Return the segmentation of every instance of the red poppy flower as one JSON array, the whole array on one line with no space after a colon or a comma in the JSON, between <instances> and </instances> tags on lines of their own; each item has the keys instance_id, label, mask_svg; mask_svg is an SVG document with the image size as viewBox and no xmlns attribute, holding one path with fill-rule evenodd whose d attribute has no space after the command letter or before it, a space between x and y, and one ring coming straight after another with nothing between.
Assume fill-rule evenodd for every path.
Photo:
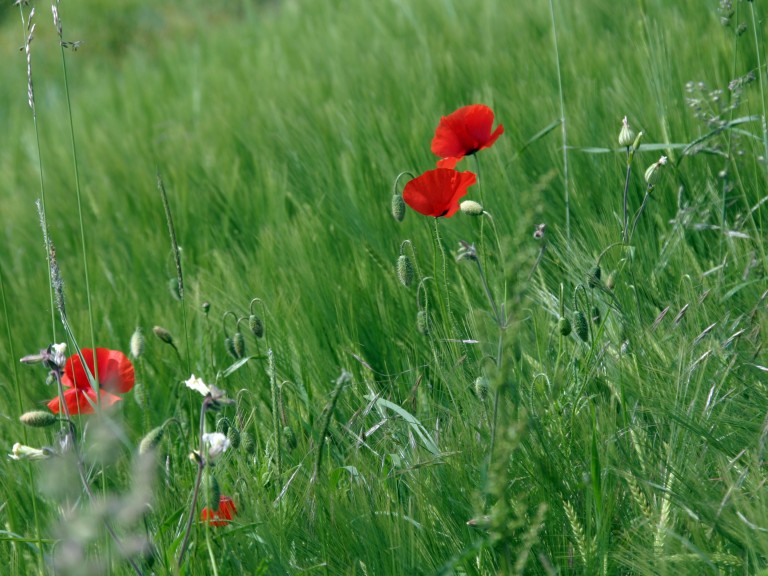
<instances>
[{"instance_id":1,"label":"red poppy flower","mask_svg":"<svg viewBox=\"0 0 768 576\"><path fill-rule=\"evenodd\" d=\"M403 191L403 199L410 207L423 215L437 217L451 217L459 208L459 199L465 195L469 186L475 184L476 180L475 174L471 172L460 172L452 169L438 168L424 173L408 182Z\"/></svg>"},{"instance_id":2,"label":"red poppy flower","mask_svg":"<svg viewBox=\"0 0 768 576\"><path fill-rule=\"evenodd\" d=\"M81 349L82 356L91 374L98 377L100 402L103 407L111 406L122 399L116 393L126 393L134 387L134 369L132 363L122 352L97 347L95 357L93 349ZM69 388L64 394L64 400L70 414L86 414L95 412L91 403L96 403L96 395L90 384L86 371L79 355L75 354L68 358L64 367L64 373L61 381L63 386ZM48 408L54 413L59 413L61 408L59 397L48 402Z\"/></svg>"},{"instance_id":3,"label":"red poppy flower","mask_svg":"<svg viewBox=\"0 0 768 576\"><path fill-rule=\"evenodd\" d=\"M453 168L465 156L471 155L481 150L492 146L505 129L500 124L495 131L491 132L494 119L493 111L485 105L475 104L460 108L449 115L441 118L431 145L432 152L441 158L436 165L441 168Z\"/></svg>"},{"instance_id":4,"label":"red poppy flower","mask_svg":"<svg viewBox=\"0 0 768 576\"><path fill-rule=\"evenodd\" d=\"M229 523L237 512L236 508L233 501L230 497L221 494L218 509L214 511L207 507L203 508L201 515L201 519L203 522L208 521L210 526L223 526Z\"/></svg>"}]
</instances>

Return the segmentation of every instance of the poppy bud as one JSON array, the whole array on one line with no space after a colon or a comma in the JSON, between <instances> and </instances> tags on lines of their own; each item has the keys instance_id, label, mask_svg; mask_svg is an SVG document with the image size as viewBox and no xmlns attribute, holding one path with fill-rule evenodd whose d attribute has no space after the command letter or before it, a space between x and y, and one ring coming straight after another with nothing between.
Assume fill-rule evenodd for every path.
<instances>
[{"instance_id":1,"label":"poppy bud","mask_svg":"<svg viewBox=\"0 0 768 576\"><path fill-rule=\"evenodd\" d=\"M582 341L587 342L589 334L587 320L583 312L577 310L574 315L574 319L575 331L578 336Z\"/></svg>"},{"instance_id":2,"label":"poppy bud","mask_svg":"<svg viewBox=\"0 0 768 576\"><path fill-rule=\"evenodd\" d=\"M153 332L157 338L158 338L163 342L170 345L174 344L173 338L170 332L166 329L160 326L153 326Z\"/></svg>"},{"instance_id":3,"label":"poppy bud","mask_svg":"<svg viewBox=\"0 0 768 576\"><path fill-rule=\"evenodd\" d=\"M141 410L148 410L148 401L147 392L145 387L142 383L138 383L134 385L133 392L133 396L134 400Z\"/></svg>"},{"instance_id":4,"label":"poppy bud","mask_svg":"<svg viewBox=\"0 0 768 576\"><path fill-rule=\"evenodd\" d=\"M255 315L251 314L248 321L249 323L249 327L253 335L257 338L262 338L264 335L264 326L263 322L260 318Z\"/></svg>"},{"instance_id":5,"label":"poppy bud","mask_svg":"<svg viewBox=\"0 0 768 576\"><path fill-rule=\"evenodd\" d=\"M42 411L31 411L21 415L19 419L24 425L32 427L41 428L50 426L56 424L59 420L57 416L50 412Z\"/></svg>"},{"instance_id":6,"label":"poppy bud","mask_svg":"<svg viewBox=\"0 0 768 576\"><path fill-rule=\"evenodd\" d=\"M569 336L572 330L572 325L570 321L567 317L560 317L558 321L558 330L559 334L563 336Z\"/></svg>"},{"instance_id":7,"label":"poppy bud","mask_svg":"<svg viewBox=\"0 0 768 576\"><path fill-rule=\"evenodd\" d=\"M169 280L169 290L172 296L176 300L181 300L181 295L180 286L178 278L174 277Z\"/></svg>"},{"instance_id":8,"label":"poppy bud","mask_svg":"<svg viewBox=\"0 0 768 576\"><path fill-rule=\"evenodd\" d=\"M465 200L460 203L460 210L465 214L473 216L478 216L482 215L484 211L483 206L479 203L475 201L469 200Z\"/></svg>"},{"instance_id":9,"label":"poppy bud","mask_svg":"<svg viewBox=\"0 0 768 576\"><path fill-rule=\"evenodd\" d=\"M241 432L241 446L243 450L246 454L250 455L254 454L256 450L256 446L255 441L253 437L250 433L246 432Z\"/></svg>"},{"instance_id":10,"label":"poppy bud","mask_svg":"<svg viewBox=\"0 0 768 576\"><path fill-rule=\"evenodd\" d=\"M599 265L597 265L592 268L588 271L587 278L588 284L591 288L595 288L600 286L601 273L601 269Z\"/></svg>"},{"instance_id":11,"label":"poppy bud","mask_svg":"<svg viewBox=\"0 0 768 576\"><path fill-rule=\"evenodd\" d=\"M143 334L140 328L137 327L131 337L130 342L130 352L134 359L140 357L144 350L144 343L145 345Z\"/></svg>"},{"instance_id":12,"label":"poppy bud","mask_svg":"<svg viewBox=\"0 0 768 576\"><path fill-rule=\"evenodd\" d=\"M245 341L242 333L238 331L234 334L233 341L233 347L237 358L242 358L245 354Z\"/></svg>"},{"instance_id":13,"label":"poppy bud","mask_svg":"<svg viewBox=\"0 0 768 576\"><path fill-rule=\"evenodd\" d=\"M238 356L232 339L227 336L224 341L225 348L228 354L234 358L237 359L240 357Z\"/></svg>"},{"instance_id":14,"label":"poppy bud","mask_svg":"<svg viewBox=\"0 0 768 576\"><path fill-rule=\"evenodd\" d=\"M597 306L593 306L591 312L591 317L592 321L594 324L599 325L601 320L601 314L599 309Z\"/></svg>"},{"instance_id":15,"label":"poppy bud","mask_svg":"<svg viewBox=\"0 0 768 576\"><path fill-rule=\"evenodd\" d=\"M202 310L205 315L208 315L210 308L210 303L206 301L207 302L203 302L201 306Z\"/></svg>"},{"instance_id":16,"label":"poppy bud","mask_svg":"<svg viewBox=\"0 0 768 576\"><path fill-rule=\"evenodd\" d=\"M401 284L407 287L412 284L414 277L414 271L413 266L409 257L405 255L400 255L397 261L396 269L398 278Z\"/></svg>"},{"instance_id":17,"label":"poppy bud","mask_svg":"<svg viewBox=\"0 0 768 576\"><path fill-rule=\"evenodd\" d=\"M416 323L417 325L417 330L423 335L427 335L429 332L429 319L426 311L420 310L417 315Z\"/></svg>"},{"instance_id":18,"label":"poppy bud","mask_svg":"<svg viewBox=\"0 0 768 576\"><path fill-rule=\"evenodd\" d=\"M289 448L291 450L295 449L297 445L297 440L295 434L290 426L284 426L282 433L285 440L286 444Z\"/></svg>"},{"instance_id":19,"label":"poppy bud","mask_svg":"<svg viewBox=\"0 0 768 576\"><path fill-rule=\"evenodd\" d=\"M402 196L399 194L393 194L391 201L391 212L394 219L399 222L403 221L405 214L406 210L406 206Z\"/></svg>"},{"instance_id":20,"label":"poppy bud","mask_svg":"<svg viewBox=\"0 0 768 576\"><path fill-rule=\"evenodd\" d=\"M218 509L220 497L220 489L219 484L216 478L213 474L209 473L203 477L203 493L206 500L206 506L213 510Z\"/></svg>"},{"instance_id":21,"label":"poppy bud","mask_svg":"<svg viewBox=\"0 0 768 576\"><path fill-rule=\"evenodd\" d=\"M483 401L488 397L489 383L488 378L484 376L481 376L475 379L474 386L475 392L478 398Z\"/></svg>"},{"instance_id":22,"label":"poppy bud","mask_svg":"<svg viewBox=\"0 0 768 576\"><path fill-rule=\"evenodd\" d=\"M145 454L155 449L161 442L164 436L164 426L159 426L148 433L141 441L139 445L139 454Z\"/></svg>"},{"instance_id":23,"label":"poppy bud","mask_svg":"<svg viewBox=\"0 0 768 576\"><path fill-rule=\"evenodd\" d=\"M223 434L227 434L231 426L231 423L228 418L222 417L217 421L216 426L216 431Z\"/></svg>"},{"instance_id":24,"label":"poppy bud","mask_svg":"<svg viewBox=\"0 0 768 576\"><path fill-rule=\"evenodd\" d=\"M618 142L620 147L629 147L633 145L636 136L634 131L630 128L626 115L622 122L622 127L618 138Z\"/></svg>"},{"instance_id":25,"label":"poppy bud","mask_svg":"<svg viewBox=\"0 0 768 576\"><path fill-rule=\"evenodd\" d=\"M241 443L241 435L239 430L234 426L230 426L226 434L227 438L229 441L230 445L233 449L237 449Z\"/></svg>"}]
</instances>

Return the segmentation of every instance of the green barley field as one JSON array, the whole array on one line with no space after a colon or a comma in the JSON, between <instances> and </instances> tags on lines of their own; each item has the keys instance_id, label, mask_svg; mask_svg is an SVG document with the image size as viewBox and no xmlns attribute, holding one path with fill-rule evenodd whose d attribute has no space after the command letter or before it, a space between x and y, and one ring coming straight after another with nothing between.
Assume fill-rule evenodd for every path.
<instances>
[{"instance_id":1,"label":"green barley field","mask_svg":"<svg viewBox=\"0 0 768 576\"><path fill-rule=\"evenodd\" d=\"M768 7L746 0L535 0L256 0L163 2L84 0L5 2L0 7L0 373L0 564L6 574L335 575L768 575L768 292L765 232L768 215ZM444 129L461 152L432 153ZM435 169L438 159L464 155L454 168ZM490 126L471 124L478 110L494 115Z\"/></svg>"}]
</instances>

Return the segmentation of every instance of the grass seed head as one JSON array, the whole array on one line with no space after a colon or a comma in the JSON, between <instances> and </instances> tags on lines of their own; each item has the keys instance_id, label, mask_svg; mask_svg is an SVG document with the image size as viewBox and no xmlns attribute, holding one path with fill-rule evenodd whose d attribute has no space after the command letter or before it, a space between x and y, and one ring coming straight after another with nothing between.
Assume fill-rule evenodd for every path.
<instances>
[{"instance_id":1,"label":"grass seed head","mask_svg":"<svg viewBox=\"0 0 768 576\"><path fill-rule=\"evenodd\" d=\"M139 445L139 454L145 454L155 449L161 442L164 436L164 426L159 426L150 431L149 433L144 436Z\"/></svg>"},{"instance_id":2,"label":"grass seed head","mask_svg":"<svg viewBox=\"0 0 768 576\"><path fill-rule=\"evenodd\" d=\"M131 337L129 346L131 354L134 359L139 358L142 354L144 350L145 341L141 329L137 327Z\"/></svg>"}]
</instances>

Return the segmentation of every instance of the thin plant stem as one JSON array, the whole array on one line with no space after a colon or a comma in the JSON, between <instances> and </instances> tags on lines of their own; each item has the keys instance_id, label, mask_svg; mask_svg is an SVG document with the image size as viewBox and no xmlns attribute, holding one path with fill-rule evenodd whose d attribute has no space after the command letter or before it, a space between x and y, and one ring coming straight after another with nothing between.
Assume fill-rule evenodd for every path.
<instances>
[{"instance_id":1,"label":"thin plant stem","mask_svg":"<svg viewBox=\"0 0 768 576\"><path fill-rule=\"evenodd\" d=\"M628 213L628 191L631 174L631 168L632 154L629 147L627 147L627 160L625 182L623 192L623 227L622 240L624 244L628 243L630 235L628 229L629 218Z\"/></svg>"},{"instance_id":2,"label":"thin plant stem","mask_svg":"<svg viewBox=\"0 0 768 576\"><path fill-rule=\"evenodd\" d=\"M627 240L626 239L625 244L630 242L634 234L638 221L646 206L653 186L648 186L645 193L643 200L640 207L633 220Z\"/></svg>"},{"instance_id":3,"label":"thin plant stem","mask_svg":"<svg viewBox=\"0 0 768 576\"><path fill-rule=\"evenodd\" d=\"M203 438L205 431L205 414L210 404L211 400L211 396L206 396L202 404L200 413L199 430L199 457L197 460L198 468L193 490L187 521L185 526L184 535L177 560L177 569L180 569L182 564L185 553L188 546L191 533L191 529L195 514L205 462L204 457L204 442Z\"/></svg>"},{"instance_id":4,"label":"thin plant stem","mask_svg":"<svg viewBox=\"0 0 768 576\"><path fill-rule=\"evenodd\" d=\"M268 373L270 380L273 433L276 445L275 450L276 457L277 479L276 485L279 492L281 488L282 478L282 452L281 431L279 413L278 398L279 394L276 373L276 369L273 352L270 347L267 353L268 359Z\"/></svg>"},{"instance_id":5,"label":"thin plant stem","mask_svg":"<svg viewBox=\"0 0 768 576\"><path fill-rule=\"evenodd\" d=\"M571 235L570 226L570 208L569 179L567 137L567 132L562 79L555 13L553 0L549 0L555 57L561 119L562 144L563 156L564 185L565 220L566 224L566 238L569 244Z\"/></svg>"}]
</instances>

